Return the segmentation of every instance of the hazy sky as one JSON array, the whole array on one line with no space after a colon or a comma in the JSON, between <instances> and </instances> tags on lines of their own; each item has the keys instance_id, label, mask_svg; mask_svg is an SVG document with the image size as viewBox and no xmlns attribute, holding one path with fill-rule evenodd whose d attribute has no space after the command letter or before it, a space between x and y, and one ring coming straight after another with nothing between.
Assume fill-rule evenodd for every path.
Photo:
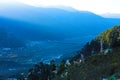
<instances>
[{"instance_id":1,"label":"hazy sky","mask_svg":"<svg viewBox=\"0 0 120 80\"><path fill-rule=\"evenodd\" d=\"M84 10L93 12L98 14L109 13L120 13L120 0L1 0L0 2L0 6L2 3L2 5L9 4L17 2L21 2L26 4L39 7L40 6L44 7L45 5L45 7L48 6L46 7L51 6L66 6L74 8L80 10Z\"/></svg>"}]
</instances>

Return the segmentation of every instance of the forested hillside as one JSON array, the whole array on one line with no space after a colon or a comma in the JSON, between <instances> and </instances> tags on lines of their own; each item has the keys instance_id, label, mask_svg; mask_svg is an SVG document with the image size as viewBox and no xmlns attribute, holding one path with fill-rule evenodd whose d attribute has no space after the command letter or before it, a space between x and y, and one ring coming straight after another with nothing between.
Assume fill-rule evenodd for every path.
<instances>
[{"instance_id":1,"label":"forested hillside","mask_svg":"<svg viewBox=\"0 0 120 80\"><path fill-rule=\"evenodd\" d=\"M62 61L59 65L56 65L54 60L51 60L50 64L45 64L42 62L39 63L34 66L34 68L33 68L28 71L28 76L26 77L30 80L39 80L37 79L44 80L79 80L101 80L105 79L110 80L117 80L120 76L120 75L116 73L119 73L120 71L120 26L116 26L103 32L93 40L89 43L86 44L84 48L80 51L79 51L75 57L71 58L68 60L67 61L63 60ZM24 78L23 76L22 78Z\"/></svg>"},{"instance_id":2,"label":"forested hillside","mask_svg":"<svg viewBox=\"0 0 120 80\"><path fill-rule=\"evenodd\" d=\"M105 78L109 80L118 80L116 79L120 77L120 75L118 74L111 77L110 76L116 73L120 72L120 61L119 63L120 59L120 26L115 26L103 32L93 40L85 45L85 47L79 52L77 56L72 59L75 60L76 60L80 58L80 54L83 54L86 58L84 62L85 63L80 63L80 64L76 66L77 65L70 66L73 67L68 69L69 74L68 78L70 79L68 80L89 80L87 79L92 80L103 80L101 79ZM103 50L101 53L101 45L102 47L103 45ZM102 42L102 45L101 44Z\"/></svg>"},{"instance_id":3,"label":"forested hillside","mask_svg":"<svg viewBox=\"0 0 120 80\"><path fill-rule=\"evenodd\" d=\"M85 45L81 51L78 51L77 55L73 58L70 59L70 63L71 65L65 70L64 71L61 75L61 77L57 76L54 80L104 80L102 79L111 80L116 80L120 77L119 73L120 73L120 42L120 26L115 26L103 32L93 40ZM101 49L102 47L102 51L101 53ZM64 76L64 77L62 76L63 74Z\"/></svg>"},{"instance_id":4,"label":"forested hillside","mask_svg":"<svg viewBox=\"0 0 120 80\"><path fill-rule=\"evenodd\" d=\"M90 56L91 54L98 53L100 52L101 46L102 44L103 51L106 51L112 48L116 48L120 46L120 26L115 26L103 32L94 39L86 44L82 49L83 50L78 51L78 54L80 57L79 53L82 53L86 56Z\"/></svg>"}]
</instances>

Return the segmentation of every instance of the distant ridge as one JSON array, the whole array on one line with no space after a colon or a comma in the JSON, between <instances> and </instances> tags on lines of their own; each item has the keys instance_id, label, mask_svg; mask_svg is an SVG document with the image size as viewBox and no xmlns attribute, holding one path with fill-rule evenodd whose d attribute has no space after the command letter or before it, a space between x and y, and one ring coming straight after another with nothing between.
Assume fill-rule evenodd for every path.
<instances>
[{"instance_id":1,"label":"distant ridge","mask_svg":"<svg viewBox=\"0 0 120 80\"><path fill-rule=\"evenodd\" d=\"M33 39L35 38L35 40L57 40L69 38L85 36L91 35L93 36L97 35L104 30L108 29L111 25L112 26L120 24L120 19L114 19L104 18L91 12L85 11L80 11L73 9L72 10L74 11L70 11L66 10L69 9L72 9L68 7L66 8L62 7L58 8L45 8L35 7L27 5L20 3L15 6L10 7L9 6L4 9L0 10L1 11L0 16L3 16L0 18L0 26L2 27L6 27L7 25L7 29L14 27L14 32L12 29L12 32L16 34L17 31L20 35L21 33L22 31L20 30L27 30L25 34L22 33L21 37L22 36L26 38L29 36L28 40L29 39ZM27 34L30 34L33 33L37 36L35 37L37 38L34 37ZM3 18L6 17L3 21L2 17ZM8 23L10 25L8 25L4 23ZM22 29L18 30L18 27ZM34 28L34 31L31 30ZM39 36L39 39L37 39L38 38Z\"/></svg>"},{"instance_id":2,"label":"distant ridge","mask_svg":"<svg viewBox=\"0 0 120 80\"><path fill-rule=\"evenodd\" d=\"M108 13L100 15L104 17L107 18L120 18L120 14L111 13Z\"/></svg>"}]
</instances>

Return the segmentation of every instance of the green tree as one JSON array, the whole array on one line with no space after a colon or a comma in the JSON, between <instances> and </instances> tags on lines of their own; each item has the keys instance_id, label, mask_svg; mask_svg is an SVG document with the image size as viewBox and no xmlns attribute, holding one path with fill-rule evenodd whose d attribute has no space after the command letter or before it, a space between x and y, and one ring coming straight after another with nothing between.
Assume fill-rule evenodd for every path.
<instances>
[{"instance_id":1,"label":"green tree","mask_svg":"<svg viewBox=\"0 0 120 80\"><path fill-rule=\"evenodd\" d=\"M66 69L66 61L64 60L63 59L58 69L58 75L61 75Z\"/></svg>"}]
</instances>

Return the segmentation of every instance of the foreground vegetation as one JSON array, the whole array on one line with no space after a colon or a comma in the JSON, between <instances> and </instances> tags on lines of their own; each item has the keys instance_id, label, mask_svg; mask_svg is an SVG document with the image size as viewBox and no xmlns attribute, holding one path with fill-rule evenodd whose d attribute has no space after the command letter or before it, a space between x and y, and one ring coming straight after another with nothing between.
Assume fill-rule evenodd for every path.
<instances>
[{"instance_id":1,"label":"foreground vegetation","mask_svg":"<svg viewBox=\"0 0 120 80\"><path fill-rule=\"evenodd\" d=\"M120 77L120 75L118 75L116 74L120 72L120 47L113 49L113 51L106 54L102 53L92 55L86 58L84 62L82 61L81 63L78 59L78 61L70 60L70 64L69 64L63 60L60 65L56 65L53 59L48 66L48 64L45 64L41 62L40 63L35 65L34 68L33 68L29 70L27 75L26 76L22 75L21 77L20 74L18 78L22 80L23 78L27 77L28 79L29 80L49 80L47 79L52 80L89 80L87 79L92 80L102 80L104 78L108 80L118 80L116 79Z\"/></svg>"}]
</instances>

